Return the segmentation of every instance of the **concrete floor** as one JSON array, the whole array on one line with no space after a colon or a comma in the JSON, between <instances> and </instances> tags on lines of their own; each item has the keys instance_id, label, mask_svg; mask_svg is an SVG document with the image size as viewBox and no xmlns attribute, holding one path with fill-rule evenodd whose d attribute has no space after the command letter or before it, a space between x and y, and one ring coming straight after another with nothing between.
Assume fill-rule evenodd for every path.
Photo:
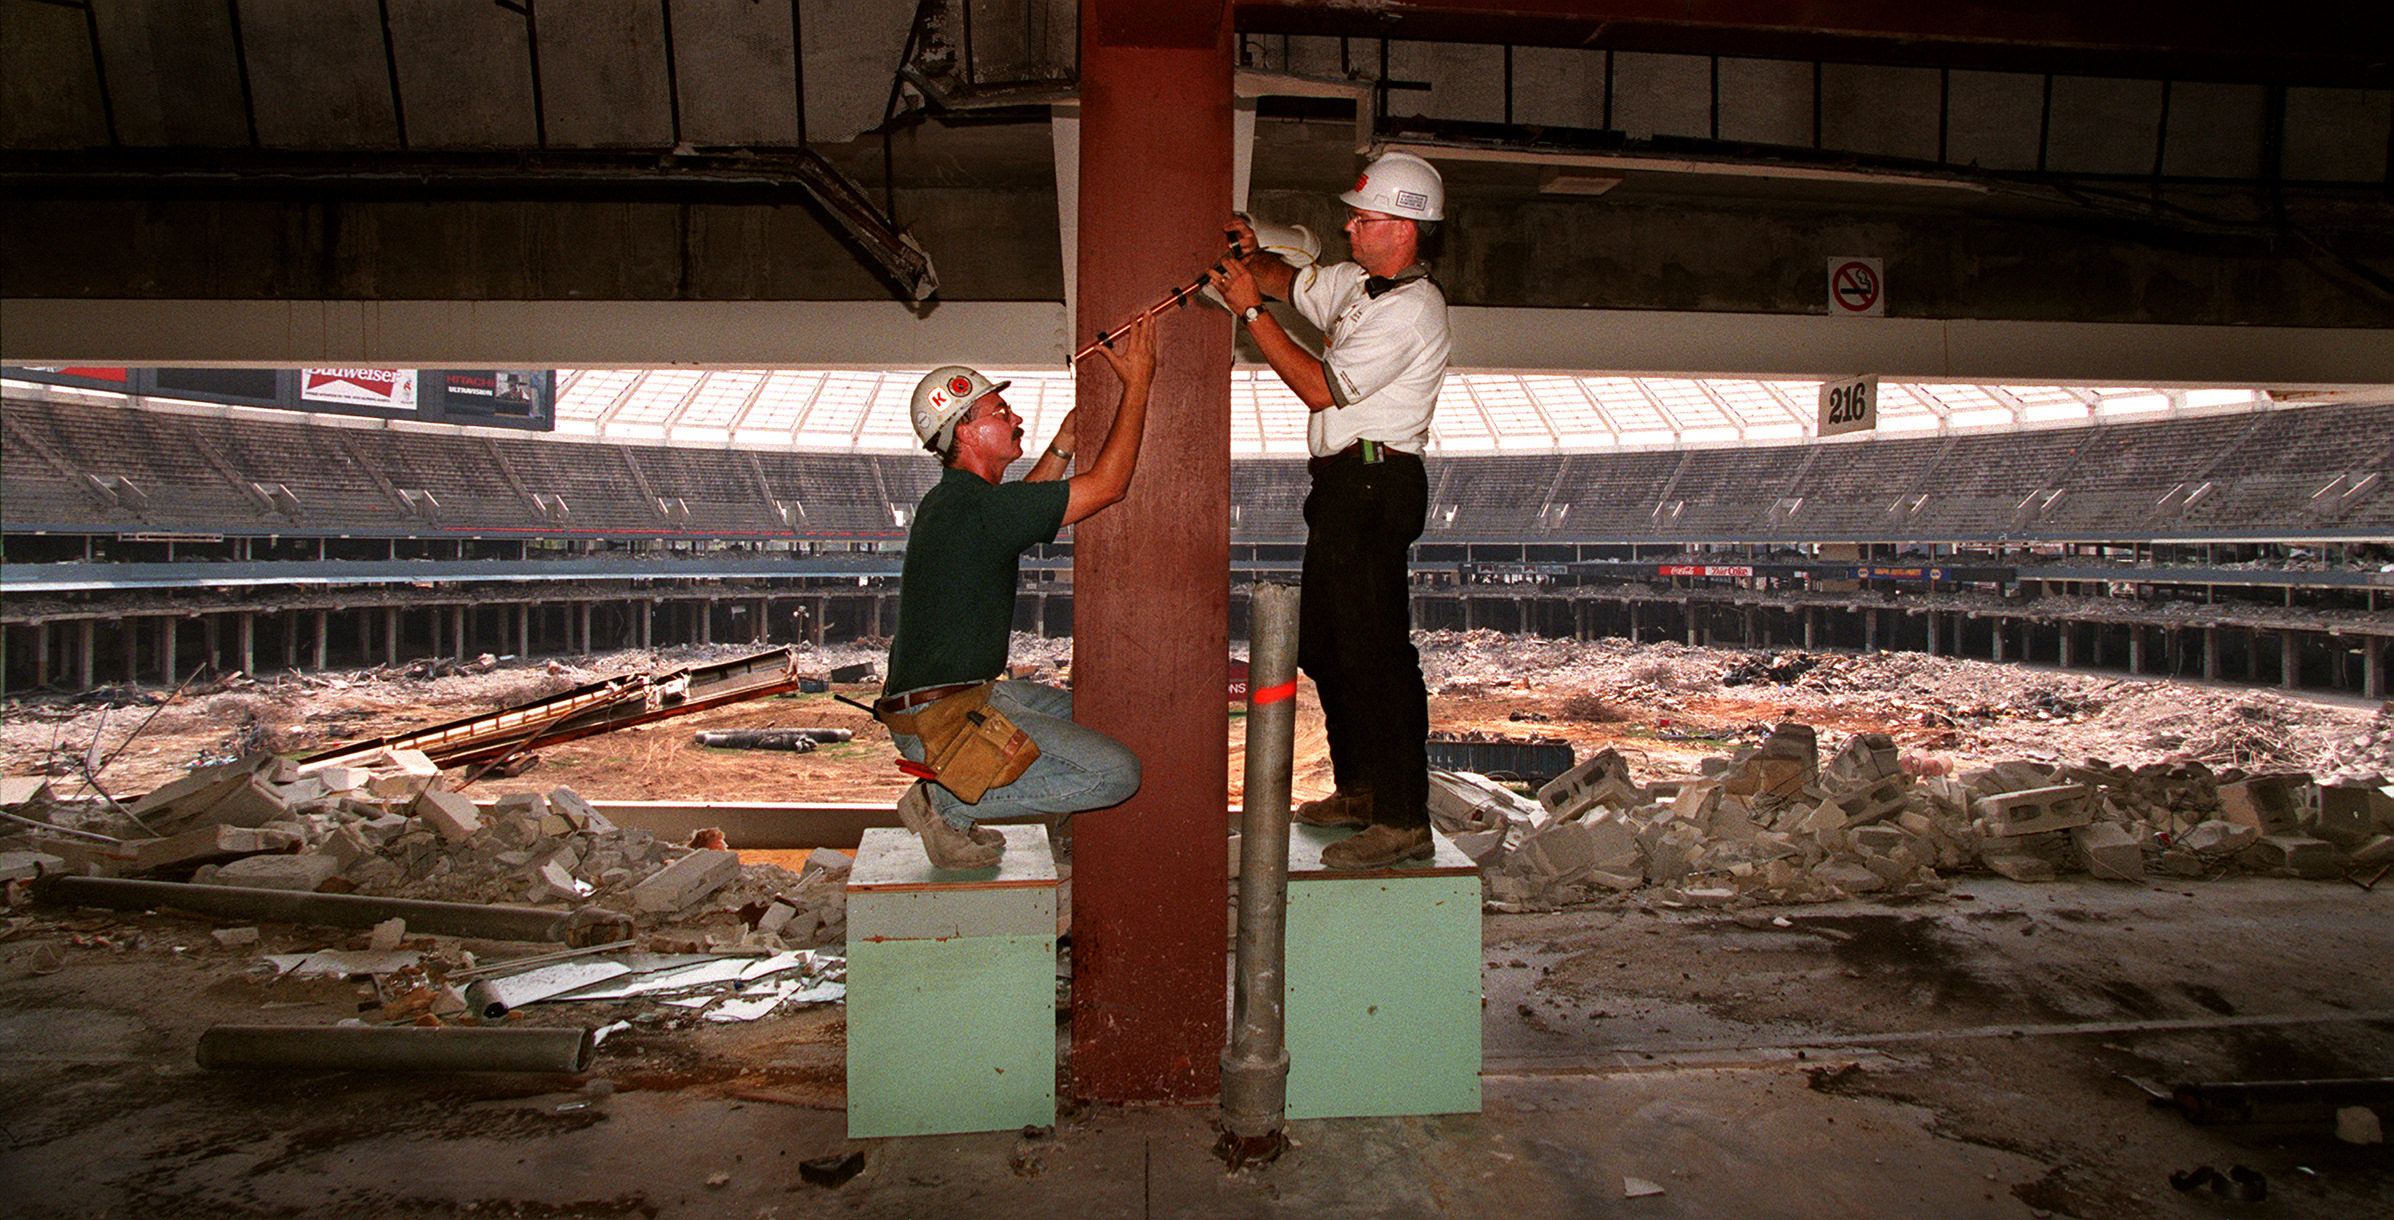
<instances>
[{"instance_id":1,"label":"concrete floor","mask_svg":"<svg viewBox=\"0 0 2394 1220\"><path fill-rule=\"evenodd\" d=\"M2272 880L2025 886L1971 878L1944 901L1714 912L1618 906L1485 920L1485 1104L1480 1114L1292 1122L1292 1151L1274 1163L1230 1173L1213 1156L1212 1109L1070 1105L1054 1130L848 1142L837 1101L838 1013L723 1030L655 1030L609 1040L588 1077L204 1073L191 1063L196 1031L219 1021L277 1021L237 979L238 955L210 958L203 924L153 915L115 926L88 911L62 926L36 911L0 948L0 1213L23 1217L482 1216L603 1217L1544 1217L2394 1217L2394 1155L2338 1142L2325 1127L2199 1127L2149 1103L2128 1077L2173 1081L2394 1075L2394 887ZM2272 1189L2259 1203L2174 1192L2168 1174L2202 1165L2259 1169ZM837 1188L805 1183L800 1162L855 1148L866 1154L862 1173ZM56 973L29 973L39 946L73 936ZM338 990L269 1002L291 1009L345 1003ZM1662 1193L1625 1198L1632 1177Z\"/></svg>"}]
</instances>

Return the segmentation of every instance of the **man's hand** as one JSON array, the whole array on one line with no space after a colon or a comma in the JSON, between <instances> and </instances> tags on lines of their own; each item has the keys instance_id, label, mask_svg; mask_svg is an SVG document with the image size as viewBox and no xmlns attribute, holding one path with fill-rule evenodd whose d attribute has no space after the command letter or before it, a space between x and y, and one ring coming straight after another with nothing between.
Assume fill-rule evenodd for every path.
<instances>
[{"instance_id":1,"label":"man's hand","mask_svg":"<svg viewBox=\"0 0 2394 1220\"><path fill-rule=\"evenodd\" d=\"M1235 313L1241 313L1247 308L1272 299L1289 299L1296 269L1276 254L1259 258L1260 242L1251 222L1246 217L1235 214L1224 227L1225 235L1234 239L1241 257L1229 259L1208 274L1210 283ZM1234 292L1229 281L1242 277L1249 285Z\"/></svg>"},{"instance_id":2,"label":"man's hand","mask_svg":"<svg viewBox=\"0 0 2394 1220\"><path fill-rule=\"evenodd\" d=\"M1071 525L1123 499L1131 480L1144 431L1150 392L1157 364L1157 322L1151 313L1132 322L1115 341L1123 350L1102 344L1097 347L1122 381L1122 390L1111 424L1094 460L1068 482L1068 498L1063 521Z\"/></svg>"},{"instance_id":3,"label":"man's hand","mask_svg":"<svg viewBox=\"0 0 2394 1220\"><path fill-rule=\"evenodd\" d=\"M1233 238L1241 251L1242 257L1253 255L1259 248L1260 243L1249 219L1242 215L1234 214L1224 230L1226 235Z\"/></svg>"},{"instance_id":4,"label":"man's hand","mask_svg":"<svg viewBox=\"0 0 2394 1220\"><path fill-rule=\"evenodd\" d=\"M1242 313L1248 308L1260 305L1264 298L1262 287L1242 260L1227 260L1208 272L1209 282L1223 297L1234 313ZM1252 232L1247 235L1247 240L1253 241Z\"/></svg>"},{"instance_id":5,"label":"man's hand","mask_svg":"<svg viewBox=\"0 0 2394 1220\"><path fill-rule=\"evenodd\" d=\"M1097 349L1114 369L1127 389L1135 388L1142 393L1152 385L1157 359L1156 319L1154 314L1147 314L1134 321L1114 342L1125 345L1126 353L1118 354L1113 344L1101 344Z\"/></svg>"}]
</instances>

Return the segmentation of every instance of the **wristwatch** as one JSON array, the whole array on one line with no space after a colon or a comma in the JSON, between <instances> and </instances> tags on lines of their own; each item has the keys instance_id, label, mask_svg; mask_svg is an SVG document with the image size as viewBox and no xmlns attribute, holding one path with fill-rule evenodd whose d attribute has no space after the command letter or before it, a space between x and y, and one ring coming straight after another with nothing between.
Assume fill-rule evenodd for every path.
<instances>
[{"instance_id":1,"label":"wristwatch","mask_svg":"<svg viewBox=\"0 0 2394 1220\"><path fill-rule=\"evenodd\" d=\"M1243 323L1251 325L1256 319L1260 315L1264 312L1260 304L1247 307L1239 315Z\"/></svg>"}]
</instances>

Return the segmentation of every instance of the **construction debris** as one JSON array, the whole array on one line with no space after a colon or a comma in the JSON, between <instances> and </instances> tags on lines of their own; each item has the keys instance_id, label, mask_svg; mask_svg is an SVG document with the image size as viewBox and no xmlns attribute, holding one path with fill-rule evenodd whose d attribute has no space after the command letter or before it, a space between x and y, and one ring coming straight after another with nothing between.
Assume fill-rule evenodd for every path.
<instances>
[{"instance_id":1,"label":"construction debris","mask_svg":"<svg viewBox=\"0 0 2394 1220\"><path fill-rule=\"evenodd\" d=\"M537 747L794 690L800 682L796 649L781 649L695 666L624 674L486 715L470 717L411 733L352 743L300 760L304 770L349 763L379 751L418 751L439 768L475 764L495 769Z\"/></svg>"},{"instance_id":2,"label":"construction debris","mask_svg":"<svg viewBox=\"0 0 2394 1220\"><path fill-rule=\"evenodd\" d=\"M1822 765L1816 729L1789 721L1733 755L1704 759L1698 776L1641 786L1615 750L1600 751L1538 790L1534 807L1487 777L1432 772L1433 822L1482 866L1484 893L1492 911L1541 910L1593 900L1604 894L1656 887L1665 901L1693 907L1940 895L1954 873L1985 872L2028 883L2074 874L2137 882L2152 873L2205 878L2233 870L2327 880L2394 861L2394 787L2378 777L2321 788L2306 773L2216 774L2199 762L2154 763L2129 770L2094 758L2073 766L2011 760L1952 776L1917 773L1884 733L1854 734Z\"/></svg>"},{"instance_id":3,"label":"construction debris","mask_svg":"<svg viewBox=\"0 0 2394 1220\"><path fill-rule=\"evenodd\" d=\"M249 922L274 919L365 927L399 917L414 931L584 943L645 934L676 951L774 953L844 940L845 855L819 852L801 875L771 864L743 865L731 849L675 846L641 830L618 827L570 789L511 794L484 805L438 786L441 771L419 750L380 748L301 768L263 755L203 767L116 811L95 803L46 805L52 821L31 820L24 833L0 839L0 870L42 880L59 902L174 907ZM107 847L66 835L96 825L130 836ZM140 835L131 820L137 813L158 834ZM290 902L267 906L274 891L287 892Z\"/></svg>"}]
</instances>

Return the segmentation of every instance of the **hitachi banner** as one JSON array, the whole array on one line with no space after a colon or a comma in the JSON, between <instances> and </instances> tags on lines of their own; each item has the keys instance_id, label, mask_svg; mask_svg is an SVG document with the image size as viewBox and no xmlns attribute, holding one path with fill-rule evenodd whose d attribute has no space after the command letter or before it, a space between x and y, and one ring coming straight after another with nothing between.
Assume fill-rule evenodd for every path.
<instances>
[{"instance_id":1,"label":"hitachi banner","mask_svg":"<svg viewBox=\"0 0 2394 1220\"><path fill-rule=\"evenodd\" d=\"M417 371L411 370L377 369L310 369L301 369L300 394L302 401L361 405L400 410L414 410L417 402Z\"/></svg>"}]
</instances>

